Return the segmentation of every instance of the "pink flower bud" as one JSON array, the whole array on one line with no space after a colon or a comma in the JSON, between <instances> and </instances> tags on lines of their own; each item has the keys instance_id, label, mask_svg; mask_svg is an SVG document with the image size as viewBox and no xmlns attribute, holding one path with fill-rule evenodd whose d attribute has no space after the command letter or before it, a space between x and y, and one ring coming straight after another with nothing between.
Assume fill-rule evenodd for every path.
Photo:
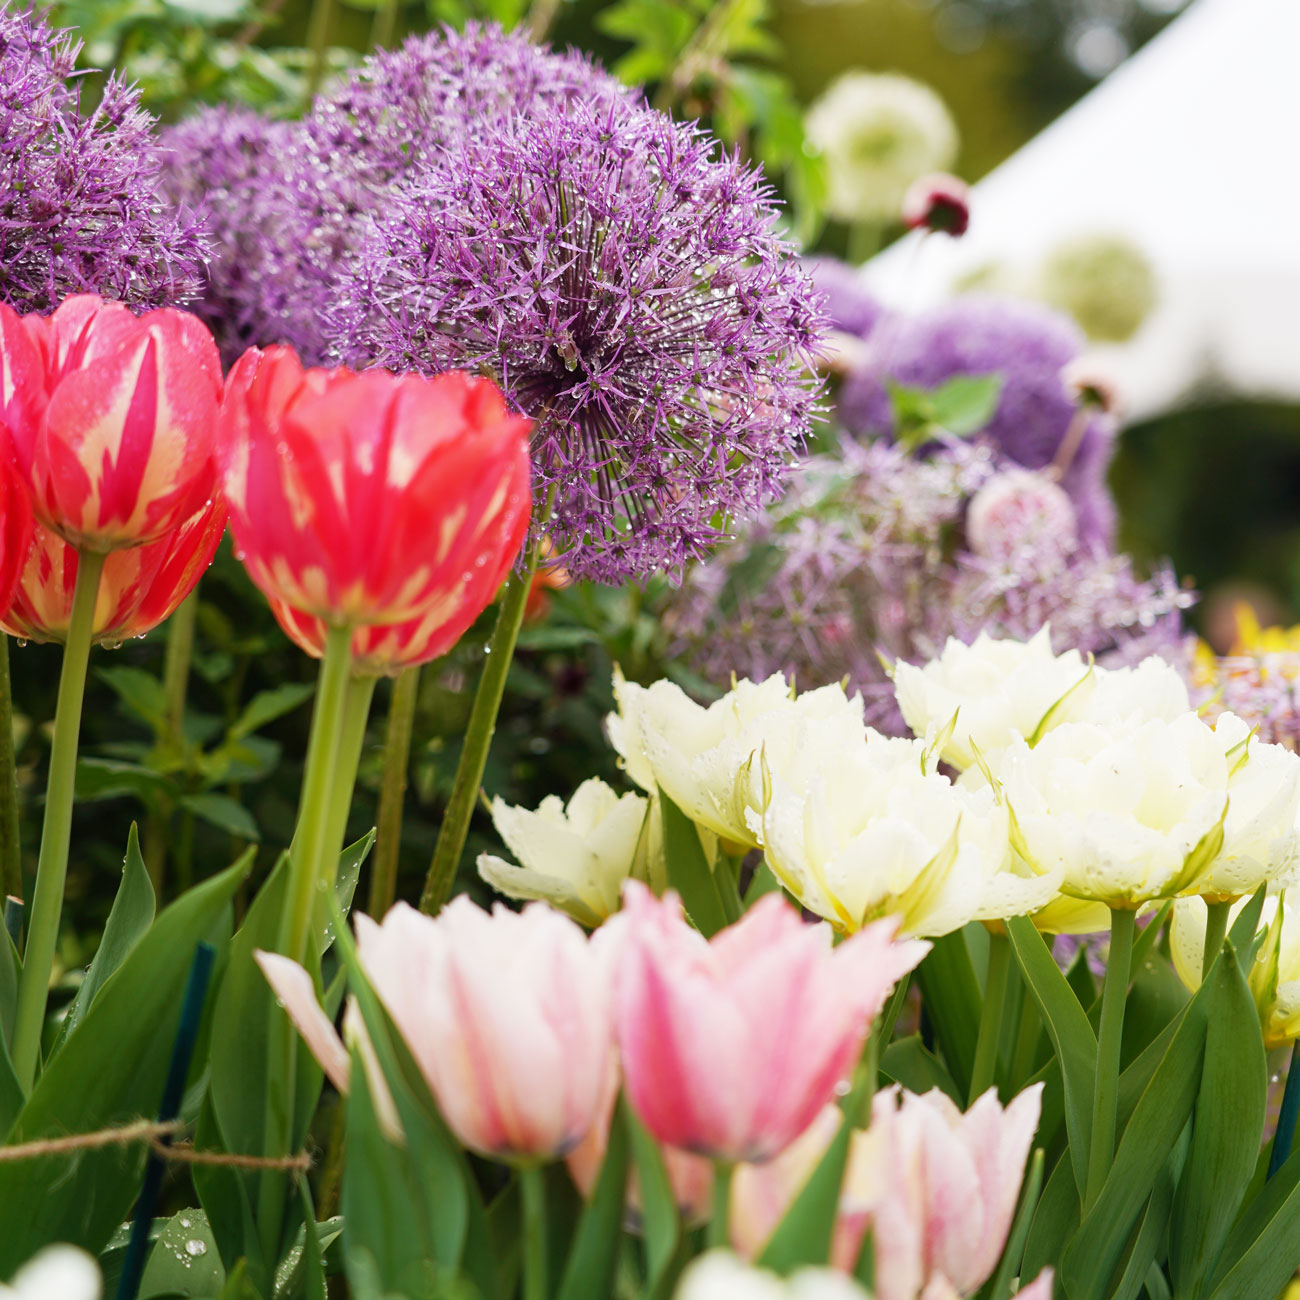
<instances>
[{"instance_id":1,"label":"pink flower bud","mask_svg":"<svg viewBox=\"0 0 1300 1300\"><path fill-rule=\"evenodd\" d=\"M954 176L942 172L922 177L912 184L904 197L901 215L908 228L945 233L957 238L965 234L969 225L969 188L965 182Z\"/></svg>"},{"instance_id":2,"label":"pink flower bud","mask_svg":"<svg viewBox=\"0 0 1300 1300\"><path fill-rule=\"evenodd\" d=\"M1008 561L1025 547L1054 547L1066 554L1076 546L1078 533L1075 509L1069 495L1045 473L1018 468L1002 470L988 480L971 499L966 515L966 540L971 552L989 559Z\"/></svg>"}]
</instances>

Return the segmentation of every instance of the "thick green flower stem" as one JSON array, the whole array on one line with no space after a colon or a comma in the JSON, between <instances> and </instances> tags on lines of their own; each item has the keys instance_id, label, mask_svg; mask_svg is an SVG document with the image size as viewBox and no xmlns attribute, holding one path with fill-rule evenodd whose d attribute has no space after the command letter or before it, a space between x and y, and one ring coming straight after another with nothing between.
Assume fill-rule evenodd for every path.
<instances>
[{"instance_id":1,"label":"thick green flower stem","mask_svg":"<svg viewBox=\"0 0 1300 1300\"><path fill-rule=\"evenodd\" d=\"M0 632L0 854L4 855L0 868L0 890L9 897L21 898L23 892L20 830L13 728L12 695L9 656L9 637Z\"/></svg>"},{"instance_id":2,"label":"thick green flower stem","mask_svg":"<svg viewBox=\"0 0 1300 1300\"><path fill-rule=\"evenodd\" d=\"M1085 1213L1094 1204L1106 1179L1114 1155L1121 1043L1137 911L1112 907L1109 951L1103 985L1091 1140L1084 1202Z\"/></svg>"},{"instance_id":3,"label":"thick green flower stem","mask_svg":"<svg viewBox=\"0 0 1300 1300\"><path fill-rule=\"evenodd\" d=\"M381 919L395 902L404 802L407 787L410 749L419 688L419 666L404 669L394 682L387 722L381 788L377 819L378 831L369 888L368 911L373 918Z\"/></svg>"},{"instance_id":4,"label":"thick green flower stem","mask_svg":"<svg viewBox=\"0 0 1300 1300\"><path fill-rule=\"evenodd\" d=\"M313 0L308 29L308 46L311 58L308 77L308 95L314 96L323 82L327 66L330 37L335 15L335 0Z\"/></svg>"},{"instance_id":5,"label":"thick green flower stem","mask_svg":"<svg viewBox=\"0 0 1300 1300\"><path fill-rule=\"evenodd\" d=\"M712 1210L707 1232L707 1243L709 1248L730 1249L730 1234L729 1230L731 1197L735 1168L734 1163L717 1159L714 1163L714 1177L712 1197Z\"/></svg>"},{"instance_id":6,"label":"thick green flower stem","mask_svg":"<svg viewBox=\"0 0 1300 1300\"><path fill-rule=\"evenodd\" d=\"M1207 902L1207 921L1202 963L1202 981L1206 979L1215 961L1220 954L1227 934L1232 904L1228 902Z\"/></svg>"},{"instance_id":7,"label":"thick green flower stem","mask_svg":"<svg viewBox=\"0 0 1300 1300\"><path fill-rule=\"evenodd\" d=\"M970 1083L969 1100L971 1104L994 1083L1011 960L1010 942L1005 935L991 933L989 937L989 953L984 998Z\"/></svg>"},{"instance_id":8,"label":"thick green flower stem","mask_svg":"<svg viewBox=\"0 0 1300 1300\"><path fill-rule=\"evenodd\" d=\"M548 1300L548 1272L545 1192L545 1171L541 1165L530 1165L520 1169L519 1175L522 1197L523 1219L523 1300Z\"/></svg>"},{"instance_id":9,"label":"thick green flower stem","mask_svg":"<svg viewBox=\"0 0 1300 1300\"><path fill-rule=\"evenodd\" d=\"M76 583L59 684L42 832L12 1044L13 1065L20 1085L29 1092L35 1078L63 900L69 852L79 734L88 661L93 638L94 613L105 555L80 551Z\"/></svg>"},{"instance_id":10,"label":"thick green flower stem","mask_svg":"<svg viewBox=\"0 0 1300 1300\"><path fill-rule=\"evenodd\" d=\"M373 676L352 676L348 685L338 750L334 768L332 793L330 801L330 822L325 840L328 846L344 847L347 839L347 825L352 806L353 795L365 739L372 701L378 679ZM332 862L322 862L322 878L332 885L336 876L339 852L335 851Z\"/></svg>"},{"instance_id":11,"label":"thick green flower stem","mask_svg":"<svg viewBox=\"0 0 1300 1300\"><path fill-rule=\"evenodd\" d=\"M431 915L438 913L449 896L463 852L518 635L539 556L539 547L534 543L522 568L512 571L501 602L497 622L486 650L487 658L478 684L448 806L420 901L420 910Z\"/></svg>"}]
</instances>

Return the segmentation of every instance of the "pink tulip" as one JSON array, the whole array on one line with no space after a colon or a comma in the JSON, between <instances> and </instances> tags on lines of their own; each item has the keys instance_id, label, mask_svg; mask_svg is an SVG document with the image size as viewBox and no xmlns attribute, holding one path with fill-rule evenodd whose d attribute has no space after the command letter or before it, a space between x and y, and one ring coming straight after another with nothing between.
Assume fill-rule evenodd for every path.
<instances>
[{"instance_id":1,"label":"pink tulip","mask_svg":"<svg viewBox=\"0 0 1300 1300\"><path fill-rule=\"evenodd\" d=\"M894 942L895 920L876 922L833 949L828 925L806 925L778 894L765 896L737 923L707 941L684 920L680 899L671 893L660 902L638 881L625 885L618 963L616 1021L629 1101L652 1134L666 1144L729 1161L763 1161L777 1155L801 1133L852 1074L870 1024L896 980L919 963L930 945L918 941Z\"/></svg>"},{"instance_id":2,"label":"pink tulip","mask_svg":"<svg viewBox=\"0 0 1300 1300\"><path fill-rule=\"evenodd\" d=\"M957 1295L972 1295L992 1273L1002 1255L1020 1191L1026 1161L1039 1120L1042 1084L1024 1090L1004 1110L992 1089L979 1098L965 1115L938 1089L919 1096L895 1088L877 1094L873 1105L872 1125L850 1165L843 1204L869 1213L875 1250L875 1283L878 1300L928 1300L942 1283Z\"/></svg>"},{"instance_id":3,"label":"pink tulip","mask_svg":"<svg viewBox=\"0 0 1300 1300\"><path fill-rule=\"evenodd\" d=\"M219 357L211 335L196 316L166 308L137 316L122 304L84 295L67 299L50 317L21 316L0 304L0 418L13 460L28 488L37 519L76 547L102 553L155 541L201 510L216 493L214 438L222 381Z\"/></svg>"},{"instance_id":4,"label":"pink tulip","mask_svg":"<svg viewBox=\"0 0 1300 1300\"><path fill-rule=\"evenodd\" d=\"M429 1084L450 1127L465 1145L488 1156L520 1160L559 1158L579 1144L599 1115L613 1047L609 972L603 953L572 920L540 903L516 913L498 905L489 914L461 895L433 919L399 902L379 925L363 915L356 918L358 953L365 970Z\"/></svg>"}]
</instances>

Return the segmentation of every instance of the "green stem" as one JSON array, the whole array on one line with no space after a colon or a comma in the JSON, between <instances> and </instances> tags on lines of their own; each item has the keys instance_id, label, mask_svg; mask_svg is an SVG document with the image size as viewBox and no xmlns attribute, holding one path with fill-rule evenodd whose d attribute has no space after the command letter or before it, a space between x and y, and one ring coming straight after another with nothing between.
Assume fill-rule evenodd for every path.
<instances>
[{"instance_id":1,"label":"green stem","mask_svg":"<svg viewBox=\"0 0 1300 1300\"><path fill-rule=\"evenodd\" d=\"M545 40L559 11L561 0L532 0L524 25L531 40L535 43L540 43Z\"/></svg>"},{"instance_id":2,"label":"green stem","mask_svg":"<svg viewBox=\"0 0 1300 1300\"><path fill-rule=\"evenodd\" d=\"M861 266L880 250L883 240L883 228L879 222L861 220L852 223L849 229L847 251L847 260L851 266Z\"/></svg>"},{"instance_id":3,"label":"green stem","mask_svg":"<svg viewBox=\"0 0 1300 1300\"><path fill-rule=\"evenodd\" d=\"M403 0L387 0L376 12L372 32L372 45L377 49L385 49L392 45L396 31L398 18Z\"/></svg>"},{"instance_id":4,"label":"green stem","mask_svg":"<svg viewBox=\"0 0 1300 1300\"><path fill-rule=\"evenodd\" d=\"M709 1248L730 1249L730 1233L729 1228L731 1196L735 1168L734 1163L717 1159L714 1163L714 1177L712 1197L712 1213L707 1230L707 1243Z\"/></svg>"},{"instance_id":5,"label":"green stem","mask_svg":"<svg viewBox=\"0 0 1300 1300\"><path fill-rule=\"evenodd\" d=\"M308 955L316 899L321 889L332 883L341 844L331 839L340 822L335 809L339 793L335 784L351 678L351 628L331 628L327 635L315 699L296 829L289 853L287 898L277 947L279 952L303 965ZM264 1154L275 1157L287 1155L291 1147L296 1089L297 1044L294 1030L286 1014L275 1015L269 1028L267 1089L264 1131ZM286 1174L270 1169L262 1174L259 1186L258 1221L265 1257L278 1262L285 1204Z\"/></svg>"},{"instance_id":6,"label":"green stem","mask_svg":"<svg viewBox=\"0 0 1300 1300\"><path fill-rule=\"evenodd\" d=\"M1094 1094L1093 1120L1084 1205L1085 1213L1094 1204L1107 1177L1114 1154L1120 1060L1125 1004L1129 979L1136 918L1136 911L1113 908L1111 914L1111 937L1102 993L1102 1005L1098 1039L1097 1076Z\"/></svg>"},{"instance_id":7,"label":"green stem","mask_svg":"<svg viewBox=\"0 0 1300 1300\"><path fill-rule=\"evenodd\" d=\"M87 667L94 634L94 615L105 555L79 551L76 583L59 684L42 833L11 1051L15 1072L24 1091L30 1091L38 1063L48 992L57 941L67 871L79 735Z\"/></svg>"},{"instance_id":8,"label":"green stem","mask_svg":"<svg viewBox=\"0 0 1300 1300\"><path fill-rule=\"evenodd\" d=\"M385 915L395 900L405 793L407 788L410 749L419 688L419 665L404 669L394 683L387 722L382 779L377 821L378 831L369 890L368 913L377 919Z\"/></svg>"},{"instance_id":9,"label":"green stem","mask_svg":"<svg viewBox=\"0 0 1300 1300\"><path fill-rule=\"evenodd\" d=\"M335 0L314 0L308 27L308 46L311 58L307 90L309 98L314 97L324 80L328 56L329 40L334 18Z\"/></svg>"},{"instance_id":10,"label":"green stem","mask_svg":"<svg viewBox=\"0 0 1300 1300\"><path fill-rule=\"evenodd\" d=\"M436 915L449 896L463 852L518 635L539 557L539 546L533 544L522 569L513 570L501 601L497 622L487 648L487 657L477 688L449 802L420 901L421 911Z\"/></svg>"},{"instance_id":11,"label":"green stem","mask_svg":"<svg viewBox=\"0 0 1300 1300\"><path fill-rule=\"evenodd\" d=\"M8 636L0 632L0 854L4 855L0 869L0 887L7 896L21 898L23 892L19 811L18 803Z\"/></svg>"},{"instance_id":12,"label":"green stem","mask_svg":"<svg viewBox=\"0 0 1300 1300\"><path fill-rule=\"evenodd\" d=\"M990 934L987 976L969 1092L970 1105L987 1090L994 1081L1011 958L1010 942L1005 935Z\"/></svg>"},{"instance_id":13,"label":"green stem","mask_svg":"<svg viewBox=\"0 0 1300 1300\"><path fill-rule=\"evenodd\" d=\"M1014 1054L1011 1079L1013 1089L1019 1089L1034 1073L1034 1062L1042 1031L1040 1016L1033 998L1027 995L1023 999Z\"/></svg>"},{"instance_id":14,"label":"green stem","mask_svg":"<svg viewBox=\"0 0 1300 1300\"><path fill-rule=\"evenodd\" d=\"M339 846L340 851L347 841L347 825L352 806L354 790L369 719L371 704L377 681L375 676L354 677L350 678L344 707L342 727L335 765L330 803L330 823L327 829L326 844ZM323 870L333 880L337 870L324 863ZM335 852L335 865L339 856Z\"/></svg>"},{"instance_id":15,"label":"green stem","mask_svg":"<svg viewBox=\"0 0 1300 1300\"><path fill-rule=\"evenodd\" d=\"M1228 930L1231 908L1231 902L1216 902L1212 903L1207 901L1207 920L1202 962L1202 981L1206 980L1215 961L1221 952Z\"/></svg>"},{"instance_id":16,"label":"green stem","mask_svg":"<svg viewBox=\"0 0 1300 1300\"><path fill-rule=\"evenodd\" d=\"M519 1173L522 1194L524 1242L523 1300L547 1300L548 1288L548 1274L544 1169L539 1164L522 1168Z\"/></svg>"}]
</instances>

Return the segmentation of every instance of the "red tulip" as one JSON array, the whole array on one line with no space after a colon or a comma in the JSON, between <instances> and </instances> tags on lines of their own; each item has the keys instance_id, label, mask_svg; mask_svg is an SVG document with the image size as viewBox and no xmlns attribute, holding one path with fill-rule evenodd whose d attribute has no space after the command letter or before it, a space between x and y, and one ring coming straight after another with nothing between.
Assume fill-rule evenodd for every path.
<instances>
[{"instance_id":1,"label":"red tulip","mask_svg":"<svg viewBox=\"0 0 1300 1300\"><path fill-rule=\"evenodd\" d=\"M95 643L115 645L128 638L142 636L169 616L191 592L210 563L225 529L225 505L217 498L158 541L107 555L98 588L93 631ZM38 524L17 587L0 622L3 630L17 637L41 641L65 641L70 622L79 552L54 533Z\"/></svg>"},{"instance_id":2,"label":"red tulip","mask_svg":"<svg viewBox=\"0 0 1300 1300\"><path fill-rule=\"evenodd\" d=\"M69 298L50 317L20 316L0 304L0 415L12 458L28 487L37 519L75 546L102 553L155 541L191 517L211 499L215 491L214 430L221 390L221 369L216 347L206 327L191 314L164 308L138 317L121 304L86 295Z\"/></svg>"},{"instance_id":3,"label":"red tulip","mask_svg":"<svg viewBox=\"0 0 1300 1300\"><path fill-rule=\"evenodd\" d=\"M373 371L304 369L291 348L246 352L228 378L219 451L235 546L254 581L271 600L333 626L374 626L420 621L431 630L462 628L487 604L522 542L530 515L528 421L508 413L503 396L491 382L455 372L428 379ZM409 640L435 645L435 636L427 632ZM303 640L315 639L295 620Z\"/></svg>"},{"instance_id":4,"label":"red tulip","mask_svg":"<svg viewBox=\"0 0 1300 1300\"><path fill-rule=\"evenodd\" d=\"M0 611L9 609L32 547L34 520L28 493L10 465L0 458Z\"/></svg>"}]
</instances>

